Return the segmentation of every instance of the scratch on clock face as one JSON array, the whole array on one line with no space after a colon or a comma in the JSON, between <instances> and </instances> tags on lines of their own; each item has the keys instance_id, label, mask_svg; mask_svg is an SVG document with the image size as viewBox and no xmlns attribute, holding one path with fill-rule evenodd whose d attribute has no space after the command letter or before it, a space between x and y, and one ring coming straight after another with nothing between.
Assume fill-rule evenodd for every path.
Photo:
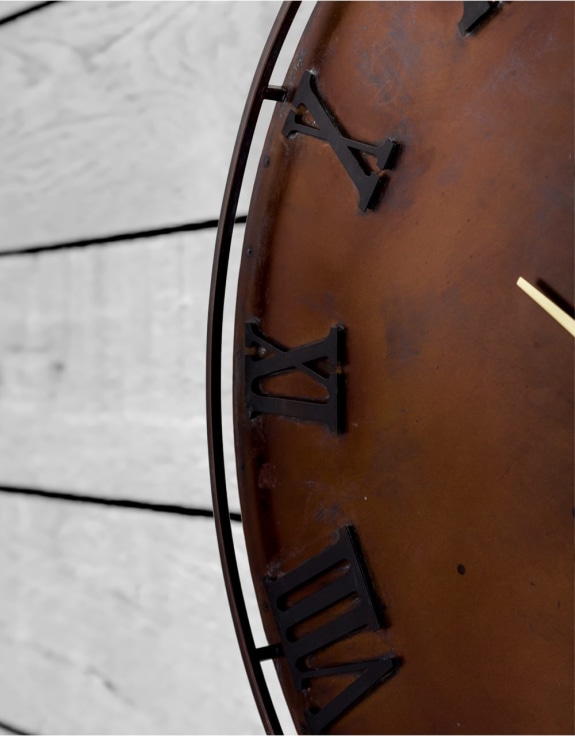
<instances>
[{"instance_id":1,"label":"scratch on clock face","mask_svg":"<svg viewBox=\"0 0 575 736\"><path fill-rule=\"evenodd\" d=\"M545 295L521 276L515 284L532 299L548 314L570 333L575 338L575 320Z\"/></svg>"}]
</instances>

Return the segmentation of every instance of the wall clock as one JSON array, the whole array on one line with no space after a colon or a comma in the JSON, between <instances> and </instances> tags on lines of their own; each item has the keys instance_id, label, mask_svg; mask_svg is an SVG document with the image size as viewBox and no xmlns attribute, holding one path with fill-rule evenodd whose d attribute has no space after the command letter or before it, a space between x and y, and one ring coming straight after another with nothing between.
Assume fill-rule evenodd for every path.
<instances>
[{"instance_id":1,"label":"wall clock","mask_svg":"<svg viewBox=\"0 0 575 736\"><path fill-rule=\"evenodd\" d=\"M240 642L268 731L279 728L257 674L260 660L273 658L296 728L306 733L572 733L573 726L573 4L544 2L325 3L316 5L281 89L267 87L266 75L294 7L284 7L254 84L242 129L248 139L256 109L265 97L276 101L248 215L238 289L234 351L234 403L237 470L245 535L260 612L269 645L256 650L245 626L243 603L231 596ZM218 453L218 305L225 278L225 253L243 151L239 142L224 210L213 280L208 369L212 474L224 565L230 590L234 588L233 552L228 541Z\"/></svg>"}]
</instances>

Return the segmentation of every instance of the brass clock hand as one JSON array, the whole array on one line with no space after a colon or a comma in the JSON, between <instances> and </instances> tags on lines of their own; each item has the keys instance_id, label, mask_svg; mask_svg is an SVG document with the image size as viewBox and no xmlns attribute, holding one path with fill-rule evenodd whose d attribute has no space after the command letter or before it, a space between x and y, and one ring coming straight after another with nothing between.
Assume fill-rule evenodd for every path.
<instances>
[{"instance_id":1,"label":"brass clock hand","mask_svg":"<svg viewBox=\"0 0 575 736\"><path fill-rule=\"evenodd\" d=\"M540 291L528 282L521 276L515 284L521 289L562 326L575 338L575 319L571 318L565 311L558 306Z\"/></svg>"}]
</instances>

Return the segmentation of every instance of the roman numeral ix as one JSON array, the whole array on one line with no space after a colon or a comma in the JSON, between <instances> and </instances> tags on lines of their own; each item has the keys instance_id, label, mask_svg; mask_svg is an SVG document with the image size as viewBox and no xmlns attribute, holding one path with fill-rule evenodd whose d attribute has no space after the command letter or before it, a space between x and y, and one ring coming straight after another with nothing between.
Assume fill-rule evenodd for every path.
<instances>
[{"instance_id":1,"label":"roman numeral ix","mask_svg":"<svg viewBox=\"0 0 575 736\"><path fill-rule=\"evenodd\" d=\"M250 351L245 357L246 397L246 410L250 418L262 413L275 414L289 418L326 424L333 433L343 433L345 426L345 378L341 370L345 357L345 328L341 325L330 329L328 335L321 340L291 349L285 348L264 335L254 321L245 325L245 346ZM326 390L328 395L324 401L307 398L279 396L266 392L261 385L265 379L298 370L309 376Z\"/></svg>"},{"instance_id":2,"label":"roman numeral ix","mask_svg":"<svg viewBox=\"0 0 575 736\"><path fill-rule=\"evenodd\" d=\"M311 655L363 629L378 630L384 625L355 536L354 527L346 526L339 530L339 538L336 543L281 577L274 579L268 577L264 580L278 629L283 649L296 689L304 690L314 678L350 674L357 675L355 679L328 703L314 710L305 710L305 716L311 733L317 734L324 733L335 721L393 673L397 667L397 660L391 654L365 661L358 661L319 668L309 668L307 661ZM298 638L297 627L345 599L354 599L341 614ZM290 603L290 598L305 586L339 568L339 575L328 577L320 588L306 595L295 603Z\"/></svg>"},{"instance_id":3,"label":"roman numeral ix","mask_svg":"<svg viewBox=\"0 0 575 736\"><path fill-rule=\"evenodd\" d=\"M381 174L385 170L391 168L399 148L399 144L387 138L381 145L372 145L348 138L340 131L333 117L318 95L315 77L310 71L305 71L293 99L293 107L289 112L283 127L283 135L287 137L294 133L301 133L318 138L329 143L348 173L359 193L359 208L363 211L374 208L384 181ZM381 171L378 173L371 171L363 159L362 154L374 156ZM305 123L303 118L306 109L314 119L317 127Z\"/></svg>"}]
</instances>

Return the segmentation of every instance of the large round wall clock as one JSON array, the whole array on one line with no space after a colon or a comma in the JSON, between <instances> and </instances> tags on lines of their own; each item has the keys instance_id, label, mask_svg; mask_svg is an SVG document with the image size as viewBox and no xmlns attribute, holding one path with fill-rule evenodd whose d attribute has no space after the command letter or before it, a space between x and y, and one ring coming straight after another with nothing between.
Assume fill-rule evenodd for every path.
<instances>
[{"instance_id":1,"label":"large round wall clock","mask_svg":"<svg viewBox=\"0 0 575 736\"><path fill-rule=\"evenodd\" d=\"M253 110L267 97L275 107L260 162L246 226L238 288L234 350L234 417L238 484L250 567L268 645L256 649L243 623L243 603L231 600L247 667L268 731L278 728L259 675L260 660L273 658L295 726L301 733L572 733L574 728L573 551L573 73L573 4L548 2L321 2L315 7L281 89L266 86L267 75L293 7L283 8L252 91L242 130L253 127ZM217 435L211 415L212 469L225 571L232 591L235 573L219 486ZM212 320L219 320L218 296L226 273L221 260L231 220L224 213L213 283ZM216 411L219 368L213 324L210 333L210 412ZM232 175L225 205L238 201Z\"/></svg>"}]
</instances>

